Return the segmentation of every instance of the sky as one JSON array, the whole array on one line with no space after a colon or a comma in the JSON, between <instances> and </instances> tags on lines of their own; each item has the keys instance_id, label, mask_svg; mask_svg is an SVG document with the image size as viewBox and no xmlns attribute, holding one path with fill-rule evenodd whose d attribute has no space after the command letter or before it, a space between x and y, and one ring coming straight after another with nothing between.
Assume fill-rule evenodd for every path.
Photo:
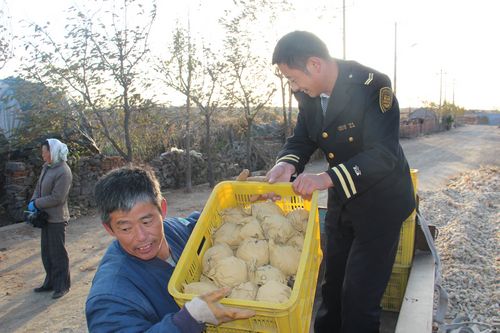
<instances>
[{"instance_id":1,"label":"sky","mask_svg":"<svg viewBox=\"0 0 500 333\"><path fill-rule=\"evenodd\" d=\"M345 0L345 13L346 59L354 60L387 74L394 82L394 65L396 64L396 95L401 107L420 107L425 102L449 101L467 109L500 110L500 90L498 80L500 76L500 21L497 17L500 12L500 0ZM294 30L307 30L316 34L326 42L333 57L343 58L342 0L293 0L296 10L279 14L277 23L266 32L271 40L277 41L282 35ZM232 0L185 0L181 1L159 0L158 5L158 14L152 37L154 51L160 53L166 49L170 34L177 20L185 18L190 13L193 32L203 35L215 44L220 43L223 36L217 21ZM41 24L50 21L56 33L63 30L65 22L64 9L79 0L0 0L7 4L14 34L22 35L24 30L18 20L23 19ZM255 51L270 59L274 44L257 46ZM0 78L13 74L16 67L15 58L0 73ZM397 35L395 38L395 23L397 23ZM16 55L23 51L17 48Z\"/></svg>"}]
</instances>

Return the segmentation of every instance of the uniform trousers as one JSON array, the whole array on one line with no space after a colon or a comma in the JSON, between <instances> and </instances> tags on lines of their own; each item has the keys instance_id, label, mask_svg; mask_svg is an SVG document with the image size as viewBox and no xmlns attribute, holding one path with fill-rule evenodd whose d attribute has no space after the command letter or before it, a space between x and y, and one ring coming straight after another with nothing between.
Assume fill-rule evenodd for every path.
<instances>
[{"instance_id":1,"label":"uniform trousers","mask_svg":"<svg viewBox=\"0 0 500 333\"><path fill-rule=\"evenodd\" d=\"M326 267L325 276L322 286L322 302L315 319L315 333L372 333L379 332L381 310L380 303L391 274L399 239L400 229L402 222L389 221L383 231L375 234L367 234L362 232L362 227L343 217L329 211L327 214L325 228L327 240L325 260Z\"/></svg>"},{"instance_id":2,"label":"uniform trousers","mask_svg":"<svg viewBox=\"0 0 500 333\"><path fill-rule=\"evenodd\" d=\"M52 223L48 222L41 230L41 256L46 275L43 287L47 288L51 288L56 292L69 290L70 286L69 257L65 247L65 232L68 222L58 223Z\"/></svg>"}]
</instances>

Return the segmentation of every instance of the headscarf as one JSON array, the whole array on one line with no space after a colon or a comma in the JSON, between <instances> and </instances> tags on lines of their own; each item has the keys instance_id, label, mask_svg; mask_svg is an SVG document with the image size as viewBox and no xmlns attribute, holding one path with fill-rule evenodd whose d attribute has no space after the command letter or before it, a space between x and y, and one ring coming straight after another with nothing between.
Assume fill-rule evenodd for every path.
<instances>
[{"instance_id":1,"label":"headscarf","mask_svg":"<svg viewBox=\"0 0 500 333\"><path fill-rule=\"evenodd\" d=\"M63 143L57 139L47 139L49 145L51 157L51 165L57 164L58 163L62 161L67 161L68 150L67 145Z\"/></svg>"}]
</instances>

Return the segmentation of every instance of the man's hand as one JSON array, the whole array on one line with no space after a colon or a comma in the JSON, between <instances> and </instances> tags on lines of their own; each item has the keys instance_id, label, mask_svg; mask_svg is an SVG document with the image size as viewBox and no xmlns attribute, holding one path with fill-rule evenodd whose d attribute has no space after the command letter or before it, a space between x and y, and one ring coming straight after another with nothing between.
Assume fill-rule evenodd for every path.
<instances>
[{"instance_id":1,"label":"man's hand","mask_svg":"<svg viewBox=\"0 0 500 333\"><path fill-rule=\"evenodd\" d=\"M250 172L249 169L243 169L240 173L236 178L237 181L246 181L249 176L250 176Z\"/></svg>"},{"instance_id":2,"label":"man's hand","mask_svg":"<svg viewBox=\"0 0 500 333\"><path fill-rule=\"evenodd\" d=\"M201 323L207 323L215 325L239 319L246 319L255 315L255 311L236 308L225 307L217 302L231 293L231 288L225 287L202 295L194 298L185 304L185 307L194 319Z\"/></svg>"},{"instance_id":3,"label":"man's hand","mask_svg":"<svg viewBox=\"0 0 500 333\"><path fill-rule=\"evenodd\" d=\"M267 181L272 184L272 183L281 182L290 182L290 179L292 175L296 172L295 168L292 164L285 162L278 162L266 175L266 181Z\"/></svg>"},{"instance_id":4,"label":"man's hand","mask_svg":"<svg viewBox=\"0 0 500 333\"><path fill-rule=\"evenodd\" d=\"M327 173L324 172L319 174L313 174L303 173L298 176L295 180L292 185L294 191L306 199L310 199L314 190L324 190L334 186L330 177Z\"/></svg>"},{"instance_id":5,"label":"man's hand","mask_svg":"<svg viewBox=\"0 0 500 333\"><path fill-rule=\"evenodd\" d=\"M278 195L273 192L268 193L251 195L249 199L250 202L254 202L262 200L269 200L276 201L281 199L281 196ZM236 179L238 181L258 181L263 182L267 181L265 176L250 176L250 172L248 169L244 169L239 175Z\"/></svg>"},{"instance_id":6,"label":"man's hand","mask_svg":"<svg viewBox=\"0 0 500 333\"><path fill-rule=\"evenodd\" d=\"M265 176L252 176L250 175L250 171L247 169L245 169L236 177L236 181L253 181L262 182L266 181Z\"/></svg>"},{"instance_id":7,"label":"man's hand","mask_svg":"<svg viewBox=\"0 0 500 333\"><path fill-rule=\"evenodd\" d=\"M207 303L208 307L216 318L218 322L215 324L219 324L239 319L246 319L254 316L255 312L252 310L241 309L237 308L225 307L217 302L230 294L231 290L230 288L222 288L212 292L201 295L200 298Z\"/></svg>"}]
</instances>

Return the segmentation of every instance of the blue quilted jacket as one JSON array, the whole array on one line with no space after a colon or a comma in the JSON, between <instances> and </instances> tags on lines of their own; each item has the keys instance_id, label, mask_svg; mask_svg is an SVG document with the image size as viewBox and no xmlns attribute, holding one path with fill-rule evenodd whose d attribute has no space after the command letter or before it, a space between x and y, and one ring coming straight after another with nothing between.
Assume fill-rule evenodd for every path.
<instances>
[{"instance_id":1,"label":"blue quilted jacket","mask_svg":"<svg viewBox=\"0 0 500 333\"><path fill-rule=\"evenodd\" d=\"M158 258L146 261L142 260L130 255L123 250L116 239L109 247L103 258L95 275L86 303L86 315L89 332L144 332L197 333L202 331L204 327L195 321L185 308L180 309L168 292L167 285L175 268L168 263ZM172 258L177 262L192 231L200 213L194 212L187 218L168 218L164 220L165 236L171 250Z\"/></svg>"}]
</instances>

